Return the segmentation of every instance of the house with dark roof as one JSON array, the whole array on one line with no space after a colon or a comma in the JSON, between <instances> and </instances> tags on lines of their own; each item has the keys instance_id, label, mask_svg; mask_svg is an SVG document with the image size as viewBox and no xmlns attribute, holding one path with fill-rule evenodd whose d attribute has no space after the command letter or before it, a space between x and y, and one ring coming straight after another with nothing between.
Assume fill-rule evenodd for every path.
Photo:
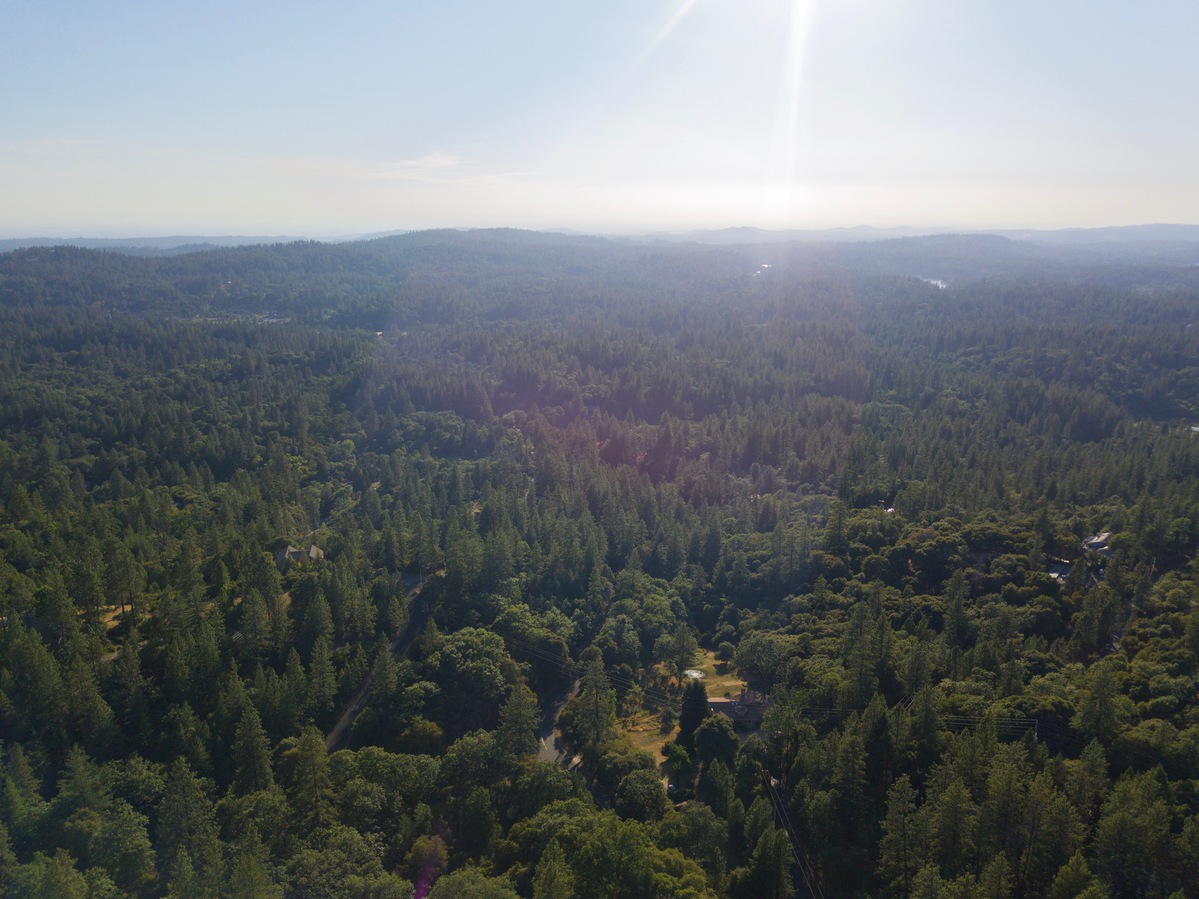
<instances>
[{"instance_id":1,"label":"house with dark roof","mask_svg":"<svg viewBox=\"0 0 1199 899\"><path fill-rule=\"evenodd\" d=\"M276 564L282 571L290 564L308 561L318 561L324 559L324 552L314 544L309 544L307 551L288 544L276 556Z\"/></svg>"},{"instance_id":2,"label":"house with dark roof","mask_svg":"<svg viewBox=\"0 0 1199 899\"><path fill-rule=\"evenodd\" d=\"M721 714L728 718L736 728L754 728L759 727L770 702L767 695L743 688L736 697L727 697L709 698L709 709L712 714Z\"/></svg>"}]
</instances>

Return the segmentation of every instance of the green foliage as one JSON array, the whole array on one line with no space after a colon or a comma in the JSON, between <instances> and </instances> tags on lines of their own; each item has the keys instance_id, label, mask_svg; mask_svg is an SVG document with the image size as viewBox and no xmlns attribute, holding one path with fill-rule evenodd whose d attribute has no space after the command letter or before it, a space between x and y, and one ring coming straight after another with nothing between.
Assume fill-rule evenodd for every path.
<instances>
[{"instance_id":1,"label":"green foliage","mask_svg":"<svg viewBox=\"0 0 1199 899\"><path fill-rule=\"evenodd\" d=\"M732 767L739 743L732 725L724 715L711 715L706 718L694 732L695 759L698 763L706 765L718 760L728 767Z\"/></svg>"},{"instance_id":2,"label":"green foliage","mask_svg":"<svg viewBox=\"0 0 1199 899\"><path fill-rule=\"evenodd\" d=\"M207 892L215 890L222 870L221 849L214 810L203 781L197 778L185 760L179 757L170 767L163 795L158 811L157 841L161 881L177 892Z\"/></svg>"},{"instance_id":3,"label":"green foliage","mask_svg":"<svg viewBox=\"0 0 1199 899\"><path fill-rule=\"evenodd\" d=\"M568 734L578 747L594 754L614 730L616 718L616 701L615 692L611 687L601 657L596 655L589 661L581 679L579 693L571 700L563 714L561 725L564 734Z\"/></svg>"},{"instance_id":4,"label":"green foliage","mask_svg":"<svg viewBox=\"0 0 1199 899\"><path fill-rule=\"evenodd\" d=\"M1109 895L1091 871L1083 855L1076 853L1055 875L1046 899L1102 899Z\"/></svg>"},{"instance_id":5,"label":"green foliage","mask_svg":"<svg viewBox=\"0 0 1199 899\"><path fill-rule=\"evenodd\" d=\"M335 246L302 244L141 259L59 248L0 256L0 893L19 895L433 895L788 896L791 848L773 807L780 803L824 895L999 896L1190 895L1199 848L1195 667L1199 656L1199 439L1195 280L1160 266L1028 270L942 289L886 273L876 249L654 247L520 232L441 232ZM709 717L703 683L679 680L702 648L771 699L759 737L742 745L724 717ZM624 731L652 740L649 716L681 729L664 752L683 807L670 809L656 763ZM915 240L886 249L924 271L971 268L951 252ZM536 760L542 727L565 702L557 723L567 764ZM299 562L275 562L287 545L321 550ZM1107 547L1084 551L1083 540L1106 531Z\"/></svg>"},{"instance_id":6,"label":"green foliage","mask_svg":"<svg viewBox=\"0 0 1199 899\"><path fill-rule=\"evenodd\" d=\"M252 704L247 704L235 731L232 749L236 767L232 787L235 793L243 795L252 792L270 789L273 784L273 776L268 743L257 711Z\"/></svg>"},{"instance_id":7,"label":"green foliage","mask_svg":"<svg viewBox=\"0 0 1199 899\"><path fill-rule=\"evenodd\" d=\"M288 751L291 756L287 761L290 768L289 799L300 821L308 828L317 828L333 820L330 806L331 792L331 782L328 758L324 736L312 726L304 730L295 748Z\"/></svg>"},{"instance_id":8,"label":"green foliage","mask_svg":"<svg viewBox=\"0 0 1199 899\"><path fill-rule=\"evenodd\" d=\"M499 738L503 750L518 758L533 754L537 749L538 743L536 733L539 723L535 695L521 684L514 686L500 713Z\"/></svg>"},{"instance_id":9,"label":"green foliage","mask_svg":"<svg viewBox=\"0 0 1199 899\"><path fill-rule=\"evenodd\" d=\"M476 868L467 868L439 877L428 894L429 899L506 899L518 899L518 895L505 878L487 877Z\"/></svg>"},{"instance_id":10,"label":"green foliage","mask_svg":"<svg viewBox=\"0 0 1199 899\"><path fill-rule=\"evenodd\" d=\"M500 707L508 690L504 667L510 663L501 638L495 634L474 628L465 628L442 638L437 649L427 662L427 667L441 692L442 717L450 734L459 734L480 726L494 727L498 720Z\"/></svg>"},{"instance_id":11,"label":"green foliage","mask_svg":"<svg viewBox=\"0 0 1199 899\"><path fill-rule=\"evenodd\" d=\"M735 664L752 686L767 691L784 676L786 667L795 650L795 640L782 635L766 632L755 631L744 638L738 645L734 658Z\"/></svg>"},{"instance_id":12,"label":"green foliage","mask_svg":"<svg viewBox=\"0 0 1199 899\"><path fill-rule=\"evenodd\" d=\"M1117 781L1106 800L1095 833L1095 857L1098 870L1117 895L1144 893L1161 889L1166 885L1171 845L1169 827L1170 815L1159 780L1150 772L1143 774L1128 774Z\"/></svg>"},{"instance_id":13,"label":"green foliage","mask_svg":"<svg viewBox=\"0 0 1199 899\"><path fill-rule=\"evenodd\" d=\"M707 692L702 680L687 680L684 686L679 719L679 732L676 740L689 754L695 750L694 738L696 731L710 714Z\"/></svg>"},{"instance_id":14,"label":"green foliage","mask_svg":"<svg viewBox=\"0 0 1199 899\"><path fill-rule=\"evenodd\" d=\"M576 895L575 891L574 876L561 847L557 840L552 840L537 865L533 885L533 899L572 899Z\"/></svg>"},{"instance_id":15,"label":"green foliage","mask_svg":"<svg viewBox=\"0 0 1199 899\"><path fill-rule=\"evenodd\" d=\"M660 776L655 770L634 770L622 778L616 791L615 802L615 810L623 817L645 822L656 821L664 815L668 806Z\"/></svg>"},{"instance_id":16,"label":"green foliage","mask_svg":"<svg viewBox=\"0 0 1199 899\"><path fill-rule=\"evenodd\" d=\"M40 899L51 896L66 899L90 899L91 892L87 878L77 870L71 857L68 853L60 849L50 858L39 851L29 863L16 868L5 894L20 899Z\"/></svg>"}]
</instances>

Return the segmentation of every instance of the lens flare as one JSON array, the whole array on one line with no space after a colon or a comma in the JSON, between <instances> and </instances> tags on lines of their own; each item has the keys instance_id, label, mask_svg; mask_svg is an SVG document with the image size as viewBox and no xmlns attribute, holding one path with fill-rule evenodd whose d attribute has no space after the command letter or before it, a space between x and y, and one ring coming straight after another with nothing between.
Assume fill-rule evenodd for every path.
<instances>
[{"instance_id":1,"label":"lens flare","mask_svg":"<svg viewBox=\"0 0 1199 899\"><path fill-rule=\"evenodd\" d=\"M545 161L546 166L552 165L560 159L603 114L615 101L624 88L686 19L697 4L699 0L680 0L665 23L636 58L608 87L594 107L577 122L570 132L556 147Z\"/></svg>"},{"instance_id":2,"label":"lens flare","mask_svg":"<svg viewBox=\"0 0 1199 899\"><path fill-rule=\"evenodd\" d=\"M778 103L774 131L772 162L780 192L772 205L775 216L789 224L795 216L799 181L797 170L800 152L800 107L805 60L815 11L815 0L791 0L789 31L780 80Z\"/></svg>"}]
</instances>

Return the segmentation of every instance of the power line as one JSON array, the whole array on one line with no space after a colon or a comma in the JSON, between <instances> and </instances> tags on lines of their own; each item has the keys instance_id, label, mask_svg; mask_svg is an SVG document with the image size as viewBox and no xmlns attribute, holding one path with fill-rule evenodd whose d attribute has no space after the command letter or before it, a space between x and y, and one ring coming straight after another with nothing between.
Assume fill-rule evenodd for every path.
<instances>
[{"instance_id":1,"label":"power line","mask_svg":"<svg viewBox=\"0 0 1199 899\"><path fill-rule=\"evenodd\" d=\"M767 789L771 803L788 836L794 862L799 869L810 896L816 899L824 899L819 883L802 850L798 836L792 823L785 803L768 772L763 772L763 781Z\"/></svg>"}]
</instances>

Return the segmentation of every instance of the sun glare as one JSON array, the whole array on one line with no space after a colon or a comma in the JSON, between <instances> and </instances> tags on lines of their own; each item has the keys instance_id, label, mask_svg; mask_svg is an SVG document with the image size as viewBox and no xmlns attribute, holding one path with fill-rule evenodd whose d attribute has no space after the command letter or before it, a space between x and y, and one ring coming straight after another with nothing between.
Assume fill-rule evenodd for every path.
<instances>
[{"instance_id":1,"label":"sun glare","mask_svg":"<svg viewBox=\"0 0 1199 899\"><path fill-rule=\"evenodd\" d=\"M677 5L668 20L621 77L620 83L628 81L654 54L662 44L666 42L683 21L688 17L697 4L698 0L682 0Z\"/></svg>"},{"instance_id":2,"label":"sun glare","mask_svg":"<svg viewBox=\"0 0 1199 899\"><path fill-rule=\"evenodd\" d=\"M815 0L790 0L790 17L787 41L779 83L778 103L775 123L772 167L780 188L772 209L763 211L789 224L796 214L798 182L797 171L801 132L800 109L805 59L815 11Z\"/></svg>"}]
</instances>

